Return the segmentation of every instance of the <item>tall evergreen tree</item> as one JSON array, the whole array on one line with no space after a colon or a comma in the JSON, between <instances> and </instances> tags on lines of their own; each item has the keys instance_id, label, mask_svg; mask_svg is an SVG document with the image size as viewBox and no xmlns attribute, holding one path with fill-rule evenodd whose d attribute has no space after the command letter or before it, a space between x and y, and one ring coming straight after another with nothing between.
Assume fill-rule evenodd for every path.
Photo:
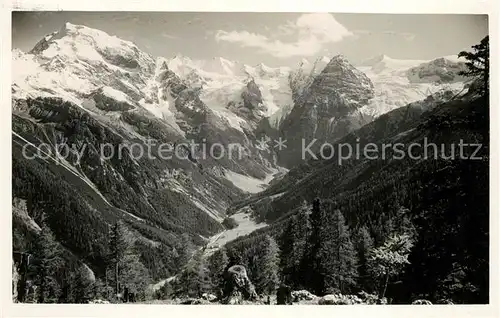
<instances>
[{"instance_id":1,"label":"tall evergreen tree","mask_svg":"<svg viewBox=\"0 0 500 318\"><path fill-rule=\"evenodd\" d=\"M321 229L320 234L321 241L318 253L320 268L320 272L323 282L323 291L327 291L333 289L343 292L349 291L356 283L358 261L355 249L351 239L349 229L342 214L339 210L335 210L330 221L329 219Z\"/></svg>"},{"instance_id":2,"label":"tall evergreen tree","mask_svg":"<svg viewBox=\"0 0 500 318\"><path fill-rule=\"evenodd\" d=\"M324 292L324 281L321 272L321 267L319 254L321 247L322 238L321 237L322 220L324 217L321 207L320 201L317 197L313 202L310 217L310 224L311 228L306 245L306 251L304 255L303 262L308 265L302 269L303 271L305 279L306 288L311 289L316 295Z\"/></svg>"},{"instance_id":3,"label":"tall evergreen tree","mask_svg":"<svg viewBox=\"0 0 500 318\"><path fill-rule=\"evenodd\" d=\"M274 239L268 235L266 235L257 252L256 265L255 267L257 271L254 282L257 293L263 293L272 294L279 284L279 266L280 262L278 245Z\"/></svg>"},{"instance_id":4,"label":"tall evergreen tree","mask_svg":"<svg viewBox=\"0 0 500 318\"><path fill-rule=\"evenodd\" d=\"M74 283L73 287L74 293L74 302L79 303L86 303L91 300L94 295L94 286L93 282L89 279L87 269L83 266L79 266L74 274Z\"/></svg>"},{"instance_id":5,"label":"tall evergreen tree","mask_svg":"<svg viewBox=\"0 0 500 318\"><path fill-rule=\"evenodd\" d=\"M280 267L282 271L281 274L285 283L296 288L303 288L306 279L304 275L306 272L308 265L306 259L307 243L311 230L311 226L310 217L311 209L305 201L304 201L298 212L291 218L281 236L281 248Z\"/></svg>"},{"instance_id":6,"label":"tall evergreen tree","mask_svg":"<svg viewBox=\"0 0 500 318\"><path fill-rule=\"evenodd\" d=\"M149 274L146 268L140 260L139 254L131 247L127 249L120 265L120 277L124 291L126 289L129 295L134 295L134 299L136 297L143 299L145 298L145 292L148 285L151 281ZM130 301L130 299L125 299L126 302Z\"/></svg>"},{"instance_id":7,"label":"tall evergreen tree","mask_svg":"<svg viewBox=\"0 0 500 318\"><path fill-rule=\"evenodd\" d=\"M95 286L95 298L100 299L106 299L108 298L110 293L108 290L110 287L106 286L105 282L101 279L96 279Z\"/></svg>"},{"instance_id":8,"label":"tall evergreen tree","mask_svg":"<svg viewBox=\"0 0 500 318\"><path fill-rule=\"evenodd\" d=\"M58 271L64 264L61 251L53 236L52 232L46 223L44 218L41 223L41 230L38 239L34 241L32 255L34 259L34 266L33 270L35 274L35 284L37 288L38 303L57 302L61 289L56 279L56 275Z\"/></svg>"},{"instance_id":9,"label":"tall evergreen tree","mask_svg":"<svg viewBox=\"0 0 500 318\"><path fill-rule=\"evenodd\" d=\"M226 248L222 248L216 251L212 255L209 260L208 267L210 275L210 280L212 285L212 289L216 296L220 298L223 296L224 282L224 274L228 266L229 262L226 252Z\"/></svg>"},{"instance_id":10,"label":"tall evergreen tree","mask_svg":"<svg viewBox=\"0 0 500 318\"><path fill-rule=\"evenodd\" d=\"M184 267L180 275L177 286L176 294L186 295L190 297L200 297L205 288L205 284L204 280L205 276L205 272L203 269L203 251L200 250L195 253L192 258Z\"/></svg>"},{"instance_id":11,"label":"tall evergreen tree","mask_svg":"<svg viewBox=\"0 0 500 318\"><path fill-rule=\"evenodd\" d=\"M111 231L110 244L110 255L108 263L109 265L106 274L106 279L109 283L113 283L115 294L124 297L129 295L140 296L144 296L144 292L150 280L149 272L141 261L139 253L135 250L133 241L124 223L120 221L113 226ZM126 302L130 299L124 299Z\"/></svg>"},{"instance_id":12,"label":"tall evergreen tree","mask_svg":"<svg viewBox=\"0 0 500 318\"><path fill-rule=\"evenodd\" d=\"M110 278L113 277L114 283L115 294L119 294L121 289L120 270L120 264L122 263L125 256L126 252L130 247L130 243L127 238L126 233L126 228L123 221L119 220L113 227L111 231L110 244L110 261L109 261L111 272L109 276Z\"/></svg>"},{"instance_id":13,"label":"tall evergreen tree","mask_svg":"<svg viewBox=\"0 0 500 318\"><path fill-rule=\"evenodd\" d=\"M304 260L307 265L306 272L306 283L308 288L318 295L335 290L346 291L355 285L355 279L357 276L357 258L356 251L350 237L349 229L342 214L337 210L331 213L321 207L320 201L317 199L313 201L311 217L311 230L307 245L306 256Z\"/></svg>"},{"instance_id":14,"label":"tall evergreen tree","mask_svg":"<svg viewBox=\"0 0 500 318\"><path fill-rule=\"evenodd\" d=\"M459 74L478 79L481 83L481 91L486 94L489 90L489 36L484 37L479 44L472 46L473 52L462 51L457 55L460 57L464 57L467 61L466 63L467 69Z\"/></svg>"},{"instance_id":15,"label":"tall evergreen tree","mask_svg":"<svg viewBox=\"0 0 500 318\"><path fill-rule=\"evenodd\" d=\"M358 271L359 275L358 284L360 288L366 291L370 291L373 287L373 283L370 274L368 270L368 266L369 252L373 249L374 243L373 239L370 234L368 230L365 226L361 226L358 230L354 236L354 240L355 246L357 252L359 263Z\"/></svg>"},{"instance_id":16,"label":"tall evergreen tree","mask_svg":"<svg viewBox=\"0 0 500 318\"><path fill-rule=\"evenodd\" d=\"M204 257L202 257L200 263L198 271L198 297L202 296L205 293L211 292L213 283L212 282L210 272L208 265L208 260Z\"/></svg>"}]
</instances>

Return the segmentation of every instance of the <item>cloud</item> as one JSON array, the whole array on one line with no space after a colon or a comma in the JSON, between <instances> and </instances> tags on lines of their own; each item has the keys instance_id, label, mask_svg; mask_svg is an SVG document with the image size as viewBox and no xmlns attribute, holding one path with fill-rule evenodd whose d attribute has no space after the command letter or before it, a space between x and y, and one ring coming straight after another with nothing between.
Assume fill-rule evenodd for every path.
<instances>
[{"instance_id":1,"label":"cloud","mask_svg":"<svg viewBox=\"0 0 500 318\"><path fill-rule=\"evenodd\" d=\"M277 39L273 39L261 34L244 31L229 31L220 30L216 32L215 37L217 42L223 41L238 44L244 47L252 47L260 49L259 53L266 53L278 57L308 56L312 56L320 52L325 44L339 42L345 38L354 35L342 25L336 21L332 15L327 13L316 13L314 14L303 14L294 22L288 22L278 27L275 36L291 35L295 34L298 38L292 42L285 42Z\"/></svg>"}]
</instances>

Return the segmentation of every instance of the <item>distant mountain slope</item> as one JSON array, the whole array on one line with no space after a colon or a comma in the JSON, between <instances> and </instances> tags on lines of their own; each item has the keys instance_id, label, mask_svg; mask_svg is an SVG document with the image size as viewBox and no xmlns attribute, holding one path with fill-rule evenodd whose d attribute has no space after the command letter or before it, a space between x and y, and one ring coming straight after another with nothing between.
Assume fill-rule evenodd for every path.
<instances>
[{"instance_id":1,"label":"distant mountain slope","mask_svg":"<svg viewBox=\"0 0 500 318\"><path fill-rule=\"evenodd\" d=\"M488 246L489 194L488 190L489 142L488 99L467 94L457 99L437 104L430 99L425 103L412 104L383 115L371 123L341 139L338 143L360 144L361 148L368 143L373 143L382 149L382 145L402 143L404 152L414 143L421 147L412 147L413 160L408 155L401 159L397 151L389 150L385 159L351 158L338 162L338 153L329 160L310 161L293 169L282 179L263 192L233 207L236 212L242 209L251 209L255 215L263 220L272 221L271 225L252 233L250 238L268 232L278 237L289 217L294 214L304 201L309 202L318 197L328 211L340 210L351 228L367 227L378 242L382 239L381 234L384 224L393 217L400 205L408 208L417 228L418 236L416 245L411 255L409 268L401 278L401 284L391 287L388 293L395 301L421 297L434 300L445 295L472 303L484 303L488 301ZM444 156L454 155L455 159L434 158L436 151L432 146L424 153L424 144L436 144L438 151L444 146ZM477 146L465 147L462 153L467 159L460 159L460 142L466 144L483 145L479 150ZM449 284L458 274L462 285L455 290Z\"/></svg>"},{"instance_id":2,"label":"distant mountain slope","mask_svg":"<svg viewBox=\"0 0 500 318\"><path fill-rule=\"evenodd\" d=\"M466 63L460 60L455 56L450 56L436 59L431 61L419 60L399 60L391 58L385 55L380 55L365 61L360 64L357 68L366 74L373 83L374 87L375 95L369 104L361 109L362 112L375 117L394 109L422 99L432 94L442 90L450 90L459 91L463 89L466 79L462 77L458 76L458 72L464 69Z\"/></svg>"}]
</instances>

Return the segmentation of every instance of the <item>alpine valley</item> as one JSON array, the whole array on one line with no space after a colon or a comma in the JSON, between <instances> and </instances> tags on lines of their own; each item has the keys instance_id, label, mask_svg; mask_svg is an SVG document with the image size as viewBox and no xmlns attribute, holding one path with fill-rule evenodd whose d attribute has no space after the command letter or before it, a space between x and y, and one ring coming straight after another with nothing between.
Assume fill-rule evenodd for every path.
<instances>
[{"instance_id":1,"label":"alpine valley","mask_svg":"<svg viewBox=\"0 0 500 318\"><path fill-rule=\"evenodd\" d=\"M267 294L267 262L257 261L261 244L281 251L276 265L280 280L296 290L307 290L320 296L333 293L352 294L361 290L389 298L394 303L409 303L416 299L450 299L459 303L488 303L488 129L488 98L476 92L477 83L461 74L467 69L465 59L449 55L431 60L397 60L381 54L354 66L343 54L306 60L295 66L270 67L263 64L249 65L219 57L208 60L196 60L185 56L153 57L132 43L87 26L66 23L57 31L42 38L29 52L12 51L12 120L13 260L22 278L18 281L16 300L29 302L43 294L45 302L74 302L120 294L116 276L120 236L132 250L121 279L128 283L127 292L143 300L159 297L176 298L218 292L199 276L218 256L224 266L243 265L258 294ZM431 142L439 145L456 143L483 144L477 155L481 160L405 159L358 160L352 157L339 164L339 153L326 160L302 159L302 140L317 140L310 152L319 153L321 144L405 144ZM344 271L339 258L329 264L332 282L308 273L305 260L316 260L306 252L339 247L307 247L307 234L320 224L322 233L348 233L351 249L341 250L355 255L359 269L352 279L343 280L334 274ZM393 234L415 233L405 270L383 276L382 283L367 268L367 248L382 247ZM50 267L57 274L40 284L40 274L29 274L42 266L49 253L56 253L61 262ZM158 156L169 144L176 154L167 158ZM93 296L80 296L82 283L92 289ZM281 138L287 145L279 150L274 141ZM149 149L155 158L145 156L141 149ZM30 287L43 284L35 293ZM26 255L34 255L31 265Z\"/></svg>"}]
</instances>

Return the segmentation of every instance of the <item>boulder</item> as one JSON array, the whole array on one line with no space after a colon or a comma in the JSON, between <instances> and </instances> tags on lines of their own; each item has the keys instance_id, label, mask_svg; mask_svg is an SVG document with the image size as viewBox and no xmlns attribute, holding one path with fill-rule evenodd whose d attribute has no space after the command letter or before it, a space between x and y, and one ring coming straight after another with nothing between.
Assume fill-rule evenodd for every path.
<instances>
[{"instance_id":1,"label":"boulder","mask_svg":"<svg viewBox=\"0 0 500 318\"><path fill-rule=\"evenodd\" d=\"M91 300L90 299L89 304L110 304L110 302L106 300L98 299L93 299L95 300Z\"/></svg>"},{"instance_id":2,"label":"boulder","mask_svg":"<svg viewBox=\"0 0 500 318\"><path fill-rule=\"evenodd\" d=\"M322 297L318 300L318 304L321 305L345 305L362 304L363 302L360 298L354 295L331 294L330 294Z\"/></svg>"},{"instance_id":3,"label":"boulder","mask_svg":"<svg viewBox=\"0 0 500 318\"><path fill-rule=\"evenodd\" d=\"M448 299L441 299L437 301L436 304L447 304L451 305L454 304L452 300Z\"/></svg>"},{"instance_id":4,"label":"boulder","mask_svg":"<svg viewBox=\"0 0 500 318\"><path fill-rule=\"evenodd\" d=\"M419 299L414 301L413 300L412 305L431 305L433 304L429 301L424 299Z\"/></svg>"},{"instance_id":5,"label":"boulder","mask_svg":"<svg viewBox=\"0 0 500 318\"><path fill-rule=\"evenodd\" d=\"M231 305L235 305L242 304L243 303L243 299L241 295L242 294L238 292L234 292L231 296L229 296L225 302L227 304Z\"/></svg>"},{"instance_id":6,"label":"boulder","mask_svg":"<svg viewBox=\"0 0 500 318\"><path fill-rule=\"evenodd\" d=\"M196 305L199 304L206 304L210 303L206 300L197 298L191 298L183 300L179 303L182 304Z\"/></svg>"},{"instance_id":7,"label":"boulder","mask_svg":"<svg viewBox=\"0 0 500 318\"><path fill-rule=\"evenodd\" d=\"M381 301L378 296L374 294L370 294L364 291L362 291L358 293L360 298L363 300L363 303L368 304L381 304Z\"/></svg>"},{"instance_id":8,"label":"boulder","mask_svg":"<svg viewBox=\"0 0 500 318\"><path fill-rule=\"evenodd\" d=\"M217 300L217 296L214 295L209 293L204 293L203 292L202 297L204 300L208 300L209 302L213 302Z\"/></svg>"},{"instance_id":9,"label":"boulder","mask_svg":"<svg viewBox=\"0 0 500 318\"><path fill-rule=\"evenodd\" d=\"M387 299L388 298L384 297L380 299L379 299L377 303L378 304L383 305L387 305L388 303Z\"/></svg>"},{"instance_id":10,"label":"boulder","mask_svg":"<svg viewBox=\"0 0 500 318\"><path fill-rule=\"evenodd\" d=\"M292 301L294 302L298 302L304 300L313 300L318 298L319 297L315 295L306 290L300 290L298 291L292 291L291 295L292 297Z\"/></svg>"},{"instance_id":11,"label":"boulder","mask_svg":"<svg viewBox=\"0 0 500 318\"><path fill-rule=\"evenodd\" d=\"M253 285L249 279L245 267L241 265L234 265L229 268L226 273L226 279L225 284L224 303L241 303L242 300L254 300L258 298Z\"/></svg>"},{"instance_id":12,"label":"boulder","mask_svg":"<svg viewBox=\"0 0 500 318\"><path fill-rule=\"evenodd\" d=\"M332 305L339 304L339 300L340 301L336 295L330 294L322 297L318 300L318 304L321 305Z\"/></svg>"}]
</instances>

